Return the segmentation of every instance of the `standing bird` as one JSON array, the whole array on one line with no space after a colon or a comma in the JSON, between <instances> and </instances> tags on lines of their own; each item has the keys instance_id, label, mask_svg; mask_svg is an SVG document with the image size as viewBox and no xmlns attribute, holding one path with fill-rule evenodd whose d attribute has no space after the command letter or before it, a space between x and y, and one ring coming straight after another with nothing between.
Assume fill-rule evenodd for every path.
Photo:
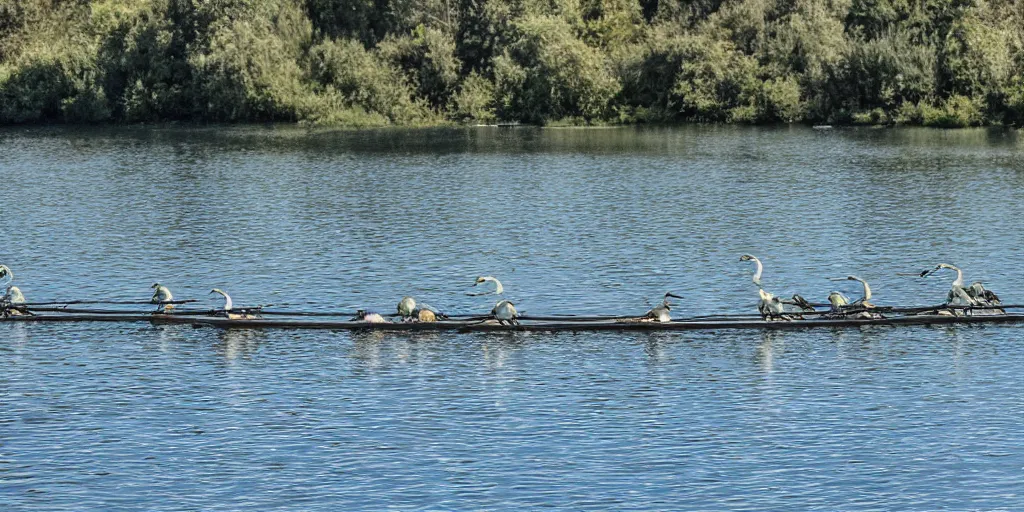
<instances>
[{"instance_id":1,"label":"standing bird","mask_svg":"<svg viewBox=\"0 0 1024 512\"><path fill-rule=\"evenodd\" d=\"M839 292L832 292L829 296L829 300L831 307L829 315L830 318L845 318L852 314L852 318L861 319L878 319L885 318L880 314L869 310L876 307L868 301L872 298L872 292L868 283L859 277L850 275L845 278L840 278L830 279L833 281L843 281L847 280L860 282L862 286L862 297L856 300L851 303L847 297Z\"/></svg>"},{"instance_id":2,"label":"standing bird","mask_svg":"<svg viewBox=\"0 0 1024 512\"><path fill-rule=\"evenodd\" d=\"M925 277L932 274L941 269L948 269L956 271L956 278L951 284L951 288L947 295L946 304L956 306L984 306L993 305L987 303L993 296L998 302L998 297L992 292L984 289L980 282L976 282L971 285L971 289L968 289L963 286L963 275L961 270L957 267L943 263L932 269L921 272L920 276ZM962 310L956 309L954 313Z\"/></svg>"},{"instance_id":3,"label":"standing bird","mask_svg":"<svg viewBox=\"0 0 1024 512\"><path fill-rule=\"evenodd\" d=\"M150 301L153 304L158 304L157 311L169 311L174 309L174 304L166 304L174 300L173 296L169 288L158 283L156 283L150 288L156 289Z\"/></svg>"},{"instance_id":4,"label":"standing bird","mask_svg":"<svg viewBox=\"0 0 1024 512\"><path fill-rule=\"evenodd\" d=\"M14 275L10 268L4 265L0 264L0 279L3 279L6 285L5 294L0 299L1 308L5 316L13 316L32 315L24 305L27 302L19 287L13 285L14 279Z\"/></svg>"},{"instance_id":5,"label":"standing bird","mask_svg":"<svg viewBox=\"0 0 1024 512\"><path fill-rule=\"evenodd\" d=\"M5 294L0 299L0 312L5 316L24 316L22 315L35 316L25 307L26 300L19 288L10 284L6 289Z\"/></svg>"},{"instance_id":6,"label":"standing bird","mask_svg":"<svg viewBox=\"0 0 1024 512\"><path fill-rule=\"evenodd\" d=\"M1005 314L1005 310L996 306L1001 305L1001 301L997 295L990 290L985 289L981 282L974 282L965 290L969 297L974 301L976 305L982 307L974 314L985 314L989 315L996 314Z\"/></svg>"},{"instance_id":7,"label":"standing bird","mask_svg":"<svg viewBox=\"0 0 1024 512\"><path fill-rule=\"evenodd\" d=\"M519 325L518 317L518 313L511 301L507 300L500 300L494 307L491 312L491 315L502 325Z\"/></svg>"},{"instance_id":8,"label":"standing bird","mask_svg":"<svg viewBox=\"0 0 1024 512\"><path fill-rule=\"evenodd\" d=\"M790 316L785 314L785 309L781 300L763 289L761 282L761 278L763 270L763 266L760 260L754 256L749 254L745 254L740 257L740 261L753 261L756 265L756 269L752 281L758 288L759 297L758 310L764 320L784 320L788 321L794 319ZM800 300L806 303L801 296Z\"/></svg>"},{"instance_id":9,"label":"standing bird","mask_svg":"<svg viewBox=\"0 0 1024 512\"><path fill-rule=\"evenodd\" d=\"M233 312L233 302L230 296L224 291L215 288L211 290L211 294L216 293L221 295L225 298L225 303L222 310L227 318L232 320L247 319L254 319L259 317L247 312L239 313Z\"/></svg>"},{"instance_id":10,"label":"standing bird","mask_svg":"<svg viewBox=\"0 0 1024 512\"><path fill-rule=\"evenodd\" d=\"M850 301L848 297L838 291L833 291L828 295L828 300L830 304L830 309L831 313L840 313L842 308L849 305Z\"/></svg>"},{"instance_id":11,"label":"standing bird","mask_svg":"<svg viewBox=\"0 0 1024 512\"><path fill-rule=\"evenodd\" d=\"M671 322L671 315L670 317L671 306L669 298L675 298L680 299L684 298L667 291L663 298L663 303L649 310L641 319L643 321L653 321L662 323Z\"/></svg>"},{"instance_id":12,"label":"standing bird","mask_svg":"<svg viewBox=\"0 0 1024 512\"><path fill-rule=\"evenodd\" d=\"M498 301L491 311L491 315L502 325L518 325L518 313L511 301L503 299ZM499 295L503 295L504 289L499 280L491 276L481 276L476 279L474 283L474 287L487 282L492 282L495 287L493 290L476 293L470 293L469 296L479 296L492 294Z\"/></svg>"},{"instance_id":13,"label":"standing bird","mask_svg":"<svg viewBox=\"0 0 1024 512\"><path fill-rule=\"evenodd\" d=\"M410 296L404 296L397 305L397 311L403 321L409 321L415 318L416 302L414 298Z\"/></svg>"}]
</instances>

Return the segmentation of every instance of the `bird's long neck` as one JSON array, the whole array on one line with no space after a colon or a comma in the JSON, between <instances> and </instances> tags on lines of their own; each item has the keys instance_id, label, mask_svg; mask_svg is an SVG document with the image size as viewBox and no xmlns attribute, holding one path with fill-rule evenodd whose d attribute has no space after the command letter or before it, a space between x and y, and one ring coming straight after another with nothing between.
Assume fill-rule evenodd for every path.
<instances>
[{"instance_id":1,"label":"bird's long neck","mask_svg":"<svg viewBox=\"0 0 1024 512\"><path fill-rule=\"evenodd\" d=\"M752 258L756 265L756 270L753 276L752 280L756 285L761 286L761 278L763 270L763 266L760 260L756 258Z\"/></svg>"},{"instance_id":2,"label":"bird's long neck","mask_svg":"<svg viewBox=\"0 0 1024 512\"><path fill-rule=\"evenodd\" d=\"M866 281L860 279L856 279L861 283L863 287L863 297L862 301L867 301L871 299L872 293L870 287Z\"/></svg>"},{"instance_id":3,"label":"bird's long neck","mask_svg":"<svg viewBox=\"0 0 1024 512\"><path fill-rule=\"evenodd\" d=\"M954 267L950 267L957 272L957 278L953 281L952 286L955 287L963 287L963 277L961 269Z\"/></svg>"},{"instance_id":4,"label":"bird's long neck","mask_svg":"<svg viewBox=\"0 0 1024 512\"><path fill-rule=\"evenodd\" d=\"M493 282L495 285L495 290L492 292L499 295L503 294L503 287L499 280L495 278L491 277L490 277L485 279L485 280Z\"/></svg>"},{"instance_id":5,"label":"bird's long neck","mask_svg":"<svg viewBox=\"0 0 1024 512\"><path fill-rule=\"evenodd\" d=\"M225 300L224 311L229 311L233 308L233 303L231 298L228 294L223 292L219 292L224 298Z\"/></svg>"}]
</instances>

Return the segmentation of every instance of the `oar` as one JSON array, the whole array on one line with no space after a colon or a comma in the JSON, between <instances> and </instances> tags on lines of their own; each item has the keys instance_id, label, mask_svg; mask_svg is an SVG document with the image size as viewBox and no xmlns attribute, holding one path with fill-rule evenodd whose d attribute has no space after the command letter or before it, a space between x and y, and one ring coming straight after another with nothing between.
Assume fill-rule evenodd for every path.
<instances>
[{"instance_id":1,"label":"oar","mask_svg":"<svg viewBox=\"0 0 1024 512\"><path fill-rule=\"evenodd\" d=\"M115 301L93 300L50 301L46 302L35 302L22 304L29 307L36 306L48 306L61 304L66 305L93 305L97 304L112 305L148 305L152 306L167 305L175 305L199 302L199 300L191 299L186 300L162 301L157 302L141 301Z\"/></svg>"}]
</instances>

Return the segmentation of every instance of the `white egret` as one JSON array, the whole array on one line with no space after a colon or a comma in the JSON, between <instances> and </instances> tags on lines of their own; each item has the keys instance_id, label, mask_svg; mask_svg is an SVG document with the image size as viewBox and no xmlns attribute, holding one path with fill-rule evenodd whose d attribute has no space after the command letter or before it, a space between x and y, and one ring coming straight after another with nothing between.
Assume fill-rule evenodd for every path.
<instances>
[{"instance_id":1,"label":"white egret","mask_svg":"<svg viewBox=\"0 0 1024 512\"><path fill-rule=\"evenodd\" d=\"M488 282L493 282L495 286L495 289L491 291L487 291L479 293L473 293L468 295L472 296L476 296L492 294L502 295L504 291L503 287L499 280L491 276L481 276L476 279L474 286L476 286Z\"/></svg>"},{"instance_id":2,"label":"white egret","mask_svg":"<svg viewBox=\"0 0 1024 512\"><path fill-rule=\"evenodd\" d=\"M963 274L960 268L942 262L932 269L924 271L920 274L921 278L932 274L941 269L948 269L956 271L956 278L951 284L951 288L947 295L946 304L966 306L974 305L974 301L966 292L963 285Z\"/></svg>"},{"instance_id":3,"label":"white egret","mask_svg":"<svg viewBox=\"0 0 1024 512\"><path fill-rule=\"evenodd\" d=\"M921 272L921 277L925 277L941 269L947 269L956 271L956 278L951 284L951 288L947 295L946 304L956 306L982 306L976 313L970 310L954 309L951 314L1001 314L1006 312L1000 308L989 309L985 307L999 304L998 297L995 293L985 289L980 282L972 283L971 288L964 288L963 274L959 267L943 263L932 269ZM991 302L994 296L995 302ZM947 310L946 314L950 314Z\"/></svg>"},{"instance_id":4,"label":"white egret","mask_svg":"<svg viewBox=\"0 0 1024 512\"><path fill-rule=\"evenodd\" d=\"M231 297L225 292L216 288L211 290L210 294L216 293L221 295L225 298L225 303L222 309L225 315L229 319L237 320L240 319L250 319L259 318L255 315L246 312L240 313L233 312L233 302Z\"/></svg>"},{"instance_id":5,"label":"white egret","mask_svg":"<svg viewBox=\"0 0 1024 512\"><path fill-rule=\"evenodd\" d=\"M158 283L154 283L151 288L156 289L150 301L153 304L158 304L158 311L162 310L166 311L174 309L174 304L166 304L174 300L173 295L169 289L169 288Z\"/></svg>"},{"instance_id":6,"label":"white egret","mask_svg":"<svg viewBox=\"0 0 1024 512\"><path fill-rule=\"evenodd\" d=\"M491 311L491 315L502 325L508 324L513 325L518 325L518 313L511 301L503 299L497 302ZM492 276L481 276L476 279L474 283L474 287L484 283L491 282L494 284L494 290L467 294L471 296L478 296L494 294L497 295L503 295L504 289L500 281Z\"/></svg>"},{"instance_id":7,"label":"white egret","mask_svg":"<svg viewBox=\"0 0 1024 512\"><path fill-rule=\"evenodd\" d=\"M884 317L880 314L869 310L876 306L869 302L872 297L872 292L868 283L859 277L850 275L845 278L840 278L830 279L833 281L843 281L847 280L859 282L862 286L862 297L852 302L846 296L839 292L832 292L829 296L829 301L831 306L829 316L831 318L845 318L852 314L852 318L863 319L879 319Z\"/></svg>"},{"instance_id":8,"label":"white egret","mask_svg":"<svg viewBox=\"0 0 1024 512\"><path fill-rule=\"evenodd\" d=\"M763 266L761 261L753 255L745 254L740 257L740 261L751 261L755 262L756 266L756 270L751 281L755 284L760 288L761 286L761 278L763 270Z\"/></svg>"},{"instance_id":9,"label":"white egret","mask_svg":"<svg viewBox=\"0 0 1024 512\"><path fill-rule=\"evenodd\" d=\"M777 319L786 320L793 320L788 316L786 316L784 306L781 300L762 288L761 279L763 270L763 266L760 260L754 256L749 254L745 254L740 257L740 261L753 261L756 265L756 269L751 281L757 286L760 299L758 305L758 310L764 320L773 320Z\"/></svg>"}]
</instances>

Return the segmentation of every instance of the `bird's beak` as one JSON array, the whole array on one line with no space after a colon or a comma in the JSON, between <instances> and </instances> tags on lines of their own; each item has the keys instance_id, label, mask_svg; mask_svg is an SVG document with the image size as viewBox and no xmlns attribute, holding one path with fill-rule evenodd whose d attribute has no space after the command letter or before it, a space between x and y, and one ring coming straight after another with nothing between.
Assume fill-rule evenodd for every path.
<instances>
[{"instance_id":1,"label":"bird's beak","mask_svg":"<svg viewBox=\"0 0 1024 512\"><path fill-rule=\"evenodd\" d=\"M934 269L931 269L923 271L920 273L920 277L926 277L931 273L935 270Z\"/></svg>"},{"instance_id":2,"label":"bird's beak","mask_svg":"<svg viewBox=\"0 0 1024 512\"><path fill-rule=\"evenodd\" d=\"M670 297L680 299L681 299L684 297L670 293L666 293L666 297Z\"/></svg>"}]
</instances>

